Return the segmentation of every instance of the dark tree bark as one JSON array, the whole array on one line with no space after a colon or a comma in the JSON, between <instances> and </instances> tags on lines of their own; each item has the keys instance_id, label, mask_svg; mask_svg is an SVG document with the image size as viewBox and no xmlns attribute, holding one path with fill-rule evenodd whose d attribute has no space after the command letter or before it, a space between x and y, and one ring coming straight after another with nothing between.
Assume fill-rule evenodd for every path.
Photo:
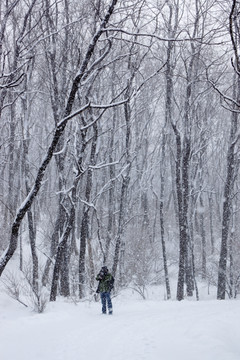
<instances>
[{"instance_id":1,"label":"dark tree bark","mask_svg":"<svg viewBox=\"0 0 240 360\"><path fill-rule=\"evenodd\" d=\"M234 181L234 177L236 164L236 154L235 150L237 138L236 139L237 123L237 113L232 113L231 131L227 159L227 174L224 189L223 211L222 216L222 226L221 249L220 254L218 274L218 278L217 299L225 299L226 285L227 268L228 248L229 225L231 213L232 199L232 194Z\"/></svg>"},{"instance_id":2,"label":"dark tree bark","mask_svg":"<svg viewBox=\"0 0 240 360\"><path fill-rule=\"evenodd\" d=\"M205 227L204 218L204 214L202 210L204 206L202 195L200 195L200 205L201 209L200 218L200 231L202 242L202 279L206 279L207 270L206 265L207 267L206 250L206 240Z\"/></svg>"},{"instance_id":3,"label":"dark tree bark","mask_svg":"<svg viewBox=\"0 0 240 360\"><path fill-rule=\"evenodd\" d=\"M128 102L124 105L124 110L126 125L126 135L125 139L126 151L126 157L127 165L126 172L123 176L121 191L119 210L118 227L114 255L112 270L112 273L115 278L119 262L121 246L122 236L124 227L124 223L126 212L126 208L127 204L126 199L128 188L130 180L130 172L131 166L130 155L129 150L130 152L130 132L131 134L130 125L130 106ZM129 98L129 87L125 98Z\"/></svg>"},{"instance_id":4,"label":"dark tree bark","mask_svg":"<svg viewBox=\"0 0 240 360\"><path fill-rule=\"evenodd\" d=\"M47 285L49 278L49 273L51 265L53 262L54 257L56 254L59 241L59 234L63 234L63 228L65 221L66 214L62 204L59 204L58 211L57 219L56 219L54 228L53 233L51 237L50 256L47 260L44 269L42 279L42 285L45 286Z\"/></svg>"},{"instance_id":5,"label":"dark tree bark","mask_svg":"<svg viewBox=\"0 0 240 360\"><path fill-rule=\"evenodd\" d=\"M73 223L75 218L75 208L73 205L70 212L69 220L68 218L68 223L64 232L61 240L58 246L56 258L53 275L50 296L50 301L56 301L57 293L61 267L62 265L64 255L65 257L67 246L67 242L69 237L70 231L71 233Z\"/></svg>"},{"instance_id":6,"label":"dark tree bark","mask_svg":"<svg viewBox=\"0 0 240 360\"><path fill-rule=\"evenodd\" d=\"M80 299L84 297L85 291L84 293L85 275L86 277L85 270L85 260L87 240L89 239L89 215L90 207L89 203L91 196L92 187L93 169L89 168L87 172L86 183L85 194L84 201L87 201L83 208L83 214L81 226L80 239L80 244L79 267L79 295ZM98 127L96 121L93 126L94 136L93 134L91 149L89 166L94 166L96 162L96 151L98 135Z\"/></svg>"},{"instance_id":7,"label":"dark tree bark","mask_svg":"<svg viewBox=\"0 0 240 360\"><path fill-rule=\"evenodd\" d=\"M181 178L181 151L182 153L181 144L181 140L180 135L175 125L172 124L176 139L176 147L177 151L176 160L176 169L175 176L177 196L178 212L179 234L180 238L179 245L179 269L178 274L177 297L178 300L182 300L184 297L184 292L185 270L185 265L186 243L186 239L184 229L184 222L182 214L182 201Z\"/></svg>"},{"instance_id":8,"label":"dark tree bark","mask_svg":"<svg viewBox=\"0 0 240 360\"><path fill-rule=\"evenodd\" d=\"M219 263L218 276L217 299L221 300L225 299L227 276L228 243L229 230L232 202L232 197L234 181L234 176L237 163L236 151L235 150L240 137L237 135L238 123L238 119L240 88L240 71L239 48L240 39L239 38L240 33L239 26L239 5L237 1L233 0L229 20L229 29L235 56L235 63L233 64L235 72L233 83L233 99L237 101L233 103L233 110L231 124L231 130L227 158L227 173L224 188L223 210L222 215L222 228L221 247Z\"/></svg>"}]
</instances>

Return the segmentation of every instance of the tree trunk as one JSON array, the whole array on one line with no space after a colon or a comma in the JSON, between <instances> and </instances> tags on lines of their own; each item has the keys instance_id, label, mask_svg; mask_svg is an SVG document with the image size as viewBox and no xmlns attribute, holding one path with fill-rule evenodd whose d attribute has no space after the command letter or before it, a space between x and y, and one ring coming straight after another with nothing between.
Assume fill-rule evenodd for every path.
<instances>
[{"instance_id":1,"label":"tree trunk","mask_svg":"<svg viewBox=\"0 0 240 360\"><path fill-rule=\"evenodd\" d=\"M120 256L121 243L124 225L124 221L126 213L127 202L126 199L130 178L131 161L130 160L130 132L131 134L130 125L130 106L128 102L124 104L124 110L126 125L126 135L125 139L126 153L126 158L127 164L126 173L123 177L123 181L122 181L120 201L119 209L118 228L115 247L113 263L112 269L112 273L115 278ZM129 98L130 86L129 84L126 94L126 98Z\"/></svg>"},{"instance_id":2,"label":"tree trunk","mask_svg":"<svg viewBox=\"0 0 240 360\"><path fill-rule=\"evenodd\" d=\"M205 232L204 215L204 211L203 213L204 206L202 197L202 193L200 196L200 207L201 211L200 216L200 230L202 242L202 279L206 279L207 272L206 265L207 264L206 257L206 236Z\"/></svg>"},{"instance_id":3,"label":"tree trunk","mask_svg":"<svg viewBox=\"0 0 240 360\"><path fill-rule=\"evenodd\" d=\"M239 135L237 135L238 125L238 106L234 105L234 109L236 108L237 111L232 113L231 125L229 143L227 157L227 165L226 163L227 173L224 188L223 208L222 217L222 227L221 246L219 263L218 276L217 299L221 300L225 299L226 285L227 269L228 247L229 226L231 213L232 201L232 196L235 178L235 174L237 166L237 162L236 145L239 139ZM240 75L235 73L233 80L233 99L239 102L240 88ZM239 58L237 58L236 60L238 65Z\"/></svg>"},{"instance_id":4,"label":"tree trunk","mask_svg":"<svg viewBox=\"0 0 240 360\"><path fill-rule=\"evenodd\" d=\"M50 301L56 301L58 287L58 283L59 281L61 268L63 260L64 255L65 257L67 247L67 243L70 233L72 229L72 225L74 221L75 215L75 208L73 205L70 212L70 214L66 228L63 234L62 239L59 244L58 246L55 264L53 273L51 290L50 295Z\"/></svg>"},{"instance_id":5,"label":"tree trunk","mask_svg":"<svg viewBox=\"0 0 240 360\"><path fill-rule=\"evenodd\" d=\"M56 254L59 241L60 234L64 233L63 232L63 228L65 221L66 217L65 212L61 203L59 203L58 210L58 215L55 224L52 236L51 237L50 256L51 257L47 259L44 269L42 279L42 286L46 286L49 280L49 273L51 265Z\"/></svg>"},{"instance_id":6,"label":"tree trunk","mask_svg":"<svg viewBox=\"0 0 240 360\"><path fill-rule=\"evenodd\" d=\"M89 237L89 215L90 207L89 203L91 196L93 171L90 167L87 172L86 184L85 195L84 199L86 203L83 208L83 214L81 226L80 241L79 267L79 298L82 299L85 294L85 275L86 277L85 270L85 260L87 240ZM93 131L94 131L91 148L90 161L90 166L94 166L96 162L96 151L98 135L98 131L97 122L93 126Z\"/></svg>"},{"instance_id":7,"label":"tree trunk","mask_svg":"<svg viewBox=\"0 0 240 360\"><path fill-rule=\"evenodd\" d=\"M217 299L225 299L226 285L227 268L228 248L229 223L230 221L232 200L231 196L232 194L233 184L235 168L235 152L236 138L235 140L237 125L237 115L235 112L232 116L231 134L229 142L230 144L228 151L227 162L227 174L224 189L223 211L222 216L222 228L221 247L219 263L218 276Z\"/></svg>"}]
</instances>

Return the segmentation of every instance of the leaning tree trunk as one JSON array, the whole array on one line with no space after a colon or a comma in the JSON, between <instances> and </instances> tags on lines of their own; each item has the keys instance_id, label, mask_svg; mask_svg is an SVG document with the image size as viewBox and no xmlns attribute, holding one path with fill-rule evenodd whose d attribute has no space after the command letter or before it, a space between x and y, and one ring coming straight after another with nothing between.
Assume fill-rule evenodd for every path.
<instances>
[{"instance_id":1,"label":"leaning tree trunk","mask_svg":"<svg viewBox=\"0 0 240 360\"><path fill-rule=\"evenodd\" d=\"M117 0L112 0L106 15L105 16L88 47L78 74L75 78L73 82L64 113L64 117L62 121L60 121L56 128L52 141L48 149L45 157L38 170L34 184L30 192L18 210L14 221L11 228L10 242L8 248L0 260L0 277L7 264L12 257L16 250L18 242L19 230L23 219L27 212L30 208L42 185L42 181L46 171L47 167L51 160L58 143L65 130L66 125L73 116L77 114L71 115L72 109L79 86L92 56L96 45L106 26L107 25L117 3ZM79 113L85 110L89 105L88 103L86 106L79 110Z\"/></svg>"}]
</instances>

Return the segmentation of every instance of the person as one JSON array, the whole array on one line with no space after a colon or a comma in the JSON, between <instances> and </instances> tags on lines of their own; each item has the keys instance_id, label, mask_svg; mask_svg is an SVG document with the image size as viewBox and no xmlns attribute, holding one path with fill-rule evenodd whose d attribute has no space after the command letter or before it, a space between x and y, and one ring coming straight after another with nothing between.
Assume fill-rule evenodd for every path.
<instances>
[{"instance_id":1,"label":"person","mask_svg":"<svg viewBox=\"0 0 240 360\"><path fill-rule=\"evenodd\" d=\"M97 281L99 281L98 287L96 292L101 294L100 295L102 306L102 313L106 315L107 308L108 306L108 313L111 315L113 312L112 303L110 294L114 284L114 279L110 272L108 270L107 266L103 266L100 271L96 278Z\"/></svg>"}]
</instances>

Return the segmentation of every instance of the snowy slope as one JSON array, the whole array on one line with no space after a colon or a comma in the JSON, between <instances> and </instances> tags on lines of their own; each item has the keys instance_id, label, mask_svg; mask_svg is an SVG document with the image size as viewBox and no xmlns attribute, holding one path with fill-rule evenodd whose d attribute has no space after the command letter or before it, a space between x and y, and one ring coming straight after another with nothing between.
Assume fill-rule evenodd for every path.
<instances>
[{"instance_id":1,"label":"snowy slope","mask_svg":"<svg viewBox=\"0 0 240 360\"><path fill-rule=\"evenodd\" d=\"M43 314L36 314L1 293L0 298L0 360L97 360L139 360L143 359L152 360L240 360L240 300L230 301L205 300L200 302L190 301L158 301L142 300L119 296L113 299L114 316L102 315L99 303L91 302L85 302L76 304L62 301L51 303Z\"/></svg>"}]
</instances>

